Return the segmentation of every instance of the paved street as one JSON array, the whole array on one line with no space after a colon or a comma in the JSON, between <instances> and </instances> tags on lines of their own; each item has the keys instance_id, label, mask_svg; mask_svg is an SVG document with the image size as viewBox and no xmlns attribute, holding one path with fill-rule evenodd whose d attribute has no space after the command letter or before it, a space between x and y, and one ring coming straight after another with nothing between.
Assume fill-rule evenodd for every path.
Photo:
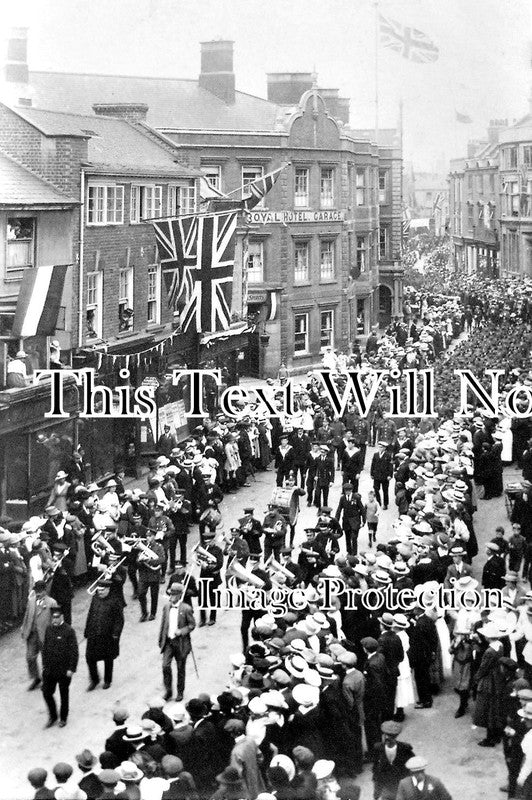
<instances>
[{"instance_id":1,"label":"paved street","mask_svg":"<svg viewBox=\"0 0 532 800\"><path fill-rule=\"evenodd\" d=\"M140 716L149 697L161 692L160 658L157 647L158 621L140 624L138 602L130 600L131 590L129 582L126 586L126 623L121 642L121 655L115 663L115 679L110 691L99 690L86 694L87 676L82 635L89 597L83 589L75 597L73 623L81 645L79 669L73 680L71 692L71 714L66 728L43 730L47 715L40 691L28 693L24 647L18 631L6 636L0 641L0 667L3 712L0 722L0 798L10 800L31 796L24 776L30 767L40 765L50 768L57 760L73 761L74 755L87 746L96 753L101 752L105 738L113 729L111 714L114 703L119 702L130 710L132 717ZM499 796L498 787L504 782L504 765L500 746L493 750L480 749L475 744L484 736L484 730L472 730L470 716L455 721L453 717L457 704L456 695L449 688L435 700L432 710L409 710L402 738L412 743L416 753L423 753L429 760L429 772L443 779L455 799L463 797L466 786L468 800ZM226 685L228 655L240 649L238 611L220 613L218 625L195 630L193 641L200 678L195 677L192 660L188 660L186 699L205 689L216 695ZM223 517L227 526L239 517L244 504L254 503L258 516L264 512L272 491L274 472L258 473L252 486L226 498L223 505ZM507 523L503 498L482 502L475 518L475 525L480 544L490 538L497 524ZM387 538L396 509L384 512L380 530L381 539ZM308 509L304 503L300 517L299 531L315 519L315 508ZM361 779L364 799L372 797L371 771L367 768ZM329 498L334 507L340 493L340 477L338 472L336 482ZM371 483L366 472L360 485L364 495ZM366 532L361 533L361 550L367 545ZM480 572L483 556L479 555L474 566ZM515 472L507 471L505 482L513 479ZM196 527L190 543L197 541ZM371 456L370 450L366 458L367 465Z\"/></svg>"}]
</instances>

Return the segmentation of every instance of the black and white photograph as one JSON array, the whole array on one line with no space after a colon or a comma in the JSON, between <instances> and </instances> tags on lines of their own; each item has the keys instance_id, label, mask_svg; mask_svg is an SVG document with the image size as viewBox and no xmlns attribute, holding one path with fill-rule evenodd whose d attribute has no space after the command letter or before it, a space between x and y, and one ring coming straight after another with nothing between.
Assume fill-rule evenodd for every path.
<instances>
[{"instance_id":1,"label":"black and white photograph","mask_svg":"<svg viewBox=\"0 0 532 800\"><path fill-rule=\"evenodd\" d=\"M0 770L1 800L532 800L532 8L527 0L30 0L21 5L3 0L0 45Z\"/></svg>"}]
</instances>

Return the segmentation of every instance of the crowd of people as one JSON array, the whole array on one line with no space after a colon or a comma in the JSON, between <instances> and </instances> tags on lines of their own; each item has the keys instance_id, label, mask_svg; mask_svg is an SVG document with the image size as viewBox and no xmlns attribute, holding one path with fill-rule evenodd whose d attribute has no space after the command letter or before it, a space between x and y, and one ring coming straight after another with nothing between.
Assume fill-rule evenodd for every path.
<instances>
[{"instance_id":1,"label":"crowd of people","mask_svg":"<svg viewBox=\"0 0 532 800\"><path fill-rule=\"evenodd\" d=\"M76 798L261 798L358 798L357 776L371 764L375 800L451 797L441 780L426 772L427 760L400 736L413 707L423 714L444 685L451 684L460 698L455 717L471 714L473 724L487 731L478 745L495 748L501 741L508 774L507 797L532 797L532 592L528 591L532 551L532 419L492 417L473 404L469 414L458 416L450 376L457 367L505 369L502 395L516 384L529 386L529 310L526 285L500 281L487 288L456 286L451 296L408 294L402 318L347 356L328 349L323 359L340 391L353 365L369 378L373 369L435 368L437 407L433 418L399 420L385 416L383 389L365 419L350 402L341 418L334 413L318 375L310 373L300 383L296 413L267 419L254 403L242 401L236 421L217 413L195 428L187 441L178 444L169 428L158 441L159 455L150 465L145 492L124 488L120 472L101 489L59 473L45 515L0 533L0 550L6 564L17 549L30 590L22 627L31 689L41 688L49 713L47 727L68 723L69 686L78 665L78 644L71 624L72 576L77 558L85 556L92 597L84 629L89 692L100 686L98 662L104 662L102 689L110 688L124 625L125 586L139 602L140 624L158 619L163 692L137 721L122 706L114 710L115 725L98 758L86 749L77 756L78 775L67 762L55 764L53 789L48 789L46 770L32 769L28 777L37 797ZM213 697L209 692L183 700L195 626L216 626L218 589L230 584L251 598L259 590L266 599L264 607L241 610L242 652L231 656L231 676L225 690ZM523 469L523 481L512 487L511 533L497 529L487 544L480 583L472 576L479 550L473 517L480 502L503 494L502 466L513 461ZM254 481L256 471L273 467L276 481L267 514L261 520L250 505L228 531L220 509L223 497ZM277 615L267 601L275 592L299 589L304 602ZM341 588L379 591L381 606L370 610L361 599L351 605ZM414 601L400 612L386 603L390 590L412 589ZM500 590L501 604L477 609L475 590ZM297 509L303 502L315 509L315 523L300 531ZM438 602L438 588L458 590L458 599L451 608ZM382 531L382 513L390 507L398 511L391 530ZM338 581L327 605L320 589L324 577ZM196 609L203 579L208 579L208 608ZM342 488L339 502L329 506L329 490L338 479ZM361 473L369 472L373 490L361 493ZM193 525L198 525L199 543L190 548L188 538ZM271 379L266 387L274 404L279 387ZM361 547L361 530L367 530L368 546Z\"/></svg>"}]
</instances>

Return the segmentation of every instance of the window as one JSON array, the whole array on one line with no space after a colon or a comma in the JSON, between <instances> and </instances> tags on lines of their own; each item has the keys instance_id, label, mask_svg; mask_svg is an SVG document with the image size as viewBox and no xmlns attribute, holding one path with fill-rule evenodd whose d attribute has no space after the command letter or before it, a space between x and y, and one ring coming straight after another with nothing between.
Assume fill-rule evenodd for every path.
<instances>
[{"instance_id":1,"label":"window","mask_svg":"<svg viewBox=\"0 0 532 800\"><path fill-rule=\"evenodd\" d=\"M357 270L359 274L366 272L367 268L367 241L365 236L356 236L356 264Z\"/></svg>"},{"instance_id":2,"label":"window","mask_svg":"<svg viewBox=\"0 0 532 800\"><path fill-rule=\"evenodd\" d=\"M532 146L530 145L525 145L523 148L523 164L529 167L532 167Z\"/></svg>"},{"instance_id":3,"label":"window","mask_svg":"<svg viewBox=\"0 0 532 800\"><path fill-rule=\"evenodd\" d=\"M495 192L495 175L494 173L490 173L489 178L489 192L492 194L496 193Z\"/></svg>"},{"instance_id":4,"label":"window","mask_svg":"<svg viewBox=\"0 0 532 800\"><path fill-rule=\"evenodd\" d=\"M523 195L522 211L522 215L528 217L532 216L532 180L529 179L526 184L525 192Z\"/></svg>"},{"instance_id":5,"label":"window","mask_svg":"<svg viewBox=\"0 0 532 800\"><path fill-rule=\"evenodd\" d=\"M484 221L484 206L480 201L477 205L478 219L479 224L483 225Z\"/></svg>"},{"instance_id":6,"label":"window","mask_svg":"<svg viewBox=\"0 0 532 800\"><path fill-rule=\"evenodd\" d=\"M320 204L322 208L330 208L334 207L334 168L322 168L320 178Z\"/></svg>"},{"instance_id":7,"label":"window","mask_svg":"<svg viewBox=\"0 0 532 800\"><path fill-rule=\"evenodd\" d=\"M158 265L152 265L148 267L147 278L148 276L147 287L147 318L148 324L159 324L160 320L160 269Z\"/></svg>"},{"instance_id":8,"label":"window","mask_svg":"<svg viewBox=\"0 0 532 800\"><path fill-rule=\"evenodd\" d=\"M308 325L309 317L308 313L302 313L294 315L294 353L307 353L309 350L309 342Z\"/></svg>"},{"instance_id":9,"label":"window","mask_svg":"<svg viewBox=\"0 0 532 800\"><path fill-rule=\"evenodd\" d=\"M247 261L247 275L248 283L260 283L264 281L263 260L263 243L250 241L248 246Z\"/></svg>"},{"instance_id":10,"label":"window","mask_svg":"<svg viewBox=\"0 0 532 800\"><path fill-rule=\"evenodd\" d=\"M87 339L102 338L103 305L102 300L103 272L87 273L87 290L86 317Z\"/></svg>"},{"instance_id":11,"label":"window","mask_svg":"<svg viewBox=\"0 0 532 800\"><path fill-rule=\"evenodd\" d=\"M309 242L296 242L295 246L294 283L309 282Z\"/></svg>"},{"instance_id":12,"label":"window","mask_svg":"<svg viewBox=\"0 0 532 800\"><path fill-rule=\"evenodd\" d=\"M124 190L124 186L106 185L91 185L88 186L87 219L87 225L100 225L123 224Z\"/></svg>"},{"instance_id":13,"label":"window","mask_svg":"<svg viewBox=\"0 0 532 800\"><path fill-rule=\"evenodd\" d=\"M334 241L327 240L320 242L320 280L325 281L334 279Z\"/></svg>"},{"instance_id":14,"label":"window","mask_svg":"<svg viewBox=\"0 0 532 800\"><path fill-rule=\"evenodd\" d=\"M131 185L131 195L130 218L131 223L140 223L146 219L162 216L162 186L148 185Z\"/></svg>"},{"instance_id":15,"label":"window","mask_svg":"<svg viewBox=\"0 0 532 800\"><path fill-rule=\"evenodd\" d=\"M506 152L506 164L507 168L517 168L517 147L513 146L506 149L505 154Z\"/></svg>"},{"instance_id":16,"label":"window","mask_svg":"<svg viewBox=\"0 0 532 800\"><path fill-rule=\"evenodd\" d=\"M328 347L334 347L334 310L326 310L320 312L320 347L322 350Z\"/></svg>"},{"instance_id":17,"label":"window","mask_svg":"<svg viewBox=\"0 0 532 800\"><path fill-rule=\"evenodd\" d=\"M385 169L379 169L378 182L378 200L379 204L386 204L388 201L387 197L388 189L388 182L389 170Z\"/></svg>"},{"instance_id":18,"label":"window","mask_svg":"<svg viewBox=\"0 0 532 800\"><path fill-rule=\"evenodd\" d=\"M379 259L386 259L388 256L388 230L387 226L379 226Z\"/></svg>"},{"instance_id":19,"label":"window","mask_svg":"<svg viewBox=\"0 0 532 800\"><path fill-rule=\"evenodd\" d=\"M222 192L221 183L221 167L216 165L212 166L208 166L202 166L201 170L207 181L209 185L213 187L216 190Z\"/></svg>"},{"instance_id":20,"label":"window","mask_svg":"<svg viewBox=\"0 0 532 800\"><path fill-rule=\"evenodd\" d=\"M487 203L485 206L483 219L484 221L484 225L487 229L491 229L493 222L495 210L495 206L491 203Z\"/></svg>"},{"instance_id":21,"label":"window","mask_svg":"<svg viewBox=\"0 0 532 800\"><path fill-rule=\"evenodd\" d=\"M120 332L133 329L133 268L122 268L119 272L119 294L118 307L119 329Z\"/></svg>"},{"instance_id":22,"label":"window","mask_svg":"<svg viewBox=\"0 0 532 800\"><path fill-rule=\"evenodd\" d=\"M467 205L467 210L468 228L471 230L474 226L474 208L472 203L468 202Z\"/></svg>"},{"instance_id":23,"label":"window","mask_svg":"<svg viewBox=\"0 0 532 800\"><path fill-rule=\"evenodd\" d=\"M509 196L509 213L513 216L519 216L520 208L519 183L516 181L510 181L508 184Z\"/></svg>"},{"instance_id":24,"label":"window","mask_svg":"<svg viewBox=\"0 0 532 800\"><path fill-rule=\"evenodd\" d=\"M246 188L249 184L254 182L263 177L263 167L242 167L242 175L243 197L247 194ZM262 198L259 203L256 204L255 208L259 208L264 206L264 198Z\"/></svg>"},{"instance_id":25,"label":"window","mask_svg":"<svg viewBox=\"0 0 532 800\"><path fill-rule=\"evenodd\" d=\"M468 173L467 178L467 188L468 192L472 192L473 188L473 175L470 173Z\"/></svg>"},{"instance_id":26,"label":"window","mask_svg":"<svg viewBox=\"0 0 532 800\"><path fill-rule=\"evenodd\" d=\"M11 273L19 271L25 268L34 266L35 254L35 218L29 217L13 217L7 219L7 231L6 235L7 243L6 266L6 272Z\"/></svg>"},{"instance_id":27,"label":"window","mask_svg":"<svg viewBox=\"0 0 532 800\"><path fill-rule=\"evenodd\" d=\"M168 215L171 216L187 214L193 214L196 210L196 189L194 181L191 181L185 184L175 185L169 185L168 190Z\"/></svg>"},{"instance_id":28,"label":"window","mask_svg":"<svg viewBox=\"0 0 532 800\"><path fill-rule=\"evenodd\" d=\"M294 203L295 207L309 207L309 168L296 168L295 173L295 180Z\"/></svg>"},{"instance_id":29,"label":"window","mask_svg":"<svg viewBox=\"0 0 532 800\"><path fill-rule=\"evenodd\" d=\"M362 206L366 204L366 169L356 169L356 206Z\"/></svg>"}]
</instances>

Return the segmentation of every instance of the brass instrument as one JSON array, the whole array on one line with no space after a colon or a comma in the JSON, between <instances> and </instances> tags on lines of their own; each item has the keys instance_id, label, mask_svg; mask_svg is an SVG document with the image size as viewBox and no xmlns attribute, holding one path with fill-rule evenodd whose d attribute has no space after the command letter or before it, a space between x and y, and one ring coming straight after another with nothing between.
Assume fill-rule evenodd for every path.
<instances>
[{"instance_id":1,"label":"brass instrument","mask_svg":"<svg viewBox=\"0 0 532 800\"><path fill-rule=\"evenodd\" d=\"M47 583L54 577L55 573L59 568L62 564L63 560L68 556L71 550L68 547L57 560L53 561L51 565L44 570L42 580Z\"/></svg>"},{"instance_id":2,"label":"brass instrument","mask_svg":"<svg viewBox=\"0 0 532 800\"><path fill-rule=\"evenodd\" d=\"M269 571L271 569L275 573L280 573L285 576L289 580L293 580L295 577L293 573L279 562L272 557L267 561L269 562L268 567Z\"/></svg>"},{"instance_id":3,"label":"brass instrument","mask_svg":"<svg viewBox=\"0 0 532 800\"><path fill-rule=\"evenodd\" d=\"M103 580L107 580L111 578L119 567L121 566L126 559L126 556L123 556L120 560L109 566L105 569L91 585L87 590L87 593L91 596L95 594L99 586Z\"/></svg>"},{"instance_id":4,"label":"brass instrument","mask_svg":"<svg viewBox=\"0 0 532 800\"><path fill-rule=\"evenodd\" d=\"M265 586L265 581L242 566L236 559L231 565L231 577L235 577L239 581L250 584L255 587L262 588Z\"/></svg>"},{"instance_id":5,"label":"brass instrument","mask_svg":"<svg viewBox=\"0 0 532 800\"><path fill-rule=\"evenodd\" d=\"M212 527L217 527L220 523L222 519L221 513L213 507L209 507L204 510L200 516L200 522L204 523Z\"/></svg>"},{"instance_id":6,"label":"brass instrument","mask_svg":"<svg viewBox=\"0 0 532 800\"><path fill-rule=\"evenodd\" d=\"M206 566L213 565L217 563L217 558L207 550L198 544L195 554L197 560L200 566Z\"/></svg>"},{"instance_id":7,"label":"brass instrument","mask_svg":"<svg viewBox=\"0 0 532 800\"><path fill-rule=\"evenodd\" d=\"M306 555L315 559L316 559L321 555L317 552L308 548L306 548L301 546L300 548L300 552Z\"/></svg>"},{"instance_id":8,"label":"brass instrument","mask_svg":"<svg viewBox=\"0 0 532 800\"><path fill-rule=\"evenodd\" d=\"M97 531L92 537L91 544L91 548L97 557L101 558L105 555L110 555L115 554L115 551L111 544L109 543L101 531Z\"/></svg>"}]
</instances>

